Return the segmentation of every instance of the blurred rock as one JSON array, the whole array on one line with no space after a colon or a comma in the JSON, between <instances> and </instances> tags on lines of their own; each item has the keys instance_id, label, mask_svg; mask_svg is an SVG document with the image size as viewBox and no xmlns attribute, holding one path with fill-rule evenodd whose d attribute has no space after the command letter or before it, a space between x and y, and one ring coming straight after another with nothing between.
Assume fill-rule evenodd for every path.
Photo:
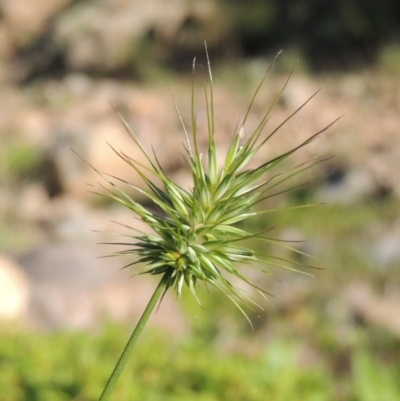
<instances>
[{"instance_id":1,"label":"blurred rock","mask_svg":"<svg viewBox=\"0 0 400 401\"><path fill-rule=\"evenodd\" d=\"M393 232L385 234L376 240L373 244L370 250L370 253L373 261L377 267L377 269L383 269L390 265L400 264L400 232Z\"/></svg>"},{"instance_id":2,"label":"blurred rock","mask_svg":"<svg viewBox=\"0 0 400 401\"><path fill-rule=\"evenodd\" d=\"M105 319L117 320L131 323L138 319L151 296L157 284L155 280L135 277L131 279L128 271L118 271L118 268L126 264L126 260L106 259L97 259L98 251L82 245L63 244L52 244L30 252L19 258L20 263L29 278L31 293L29 308L29 323L39 328L50 329L94 329L102 325ZM149 323L179 337L187 332L187 323L171 293L167 293L158 312L153 315Z\"/></svg>"},{"instance_id":3,"label":"blurred rock","mask_svg":"<svg viewBox=\"0 0 400 401\"><path fill-rule=\"evenodd\" d=\"M28 303L30 292L28 277L15 260L10 257L0 254L0 319L19 319L26 317L26 313L28 309Z\"/></svg>"},{"instance_id":4,"label":"blurred rock","mask_svg":"<svg viewBox=\"0 0 400 401\"><path fill-rule=\"evenodd\" d=\"M71 73L66 75L63 81L68 89L73 95L77 96L81 96L88 95L93 88L93 82L90 77L85 74L81 73Z\"/></svg>"},{"instance_id":5,"label":"blurred rock","mask_svg":"<svg viewBox=\"0 0 400 401\"><path fill-rule=\"evenodd\" d=\"M24 0L6 0L0 3L0 81L25 82L38 75L52 70L69 69L83 71L96 71L102 73L127 71L145 74L149 70L146 59L154 62L173 61L176 49L182 50L202 48L204 39L208 40L210 48L222 42L228 31L227 19L222 17L223 9L215 0L205 0L201 2L193 2L189 0L154 1L137 0L133 2L107 0L99 2L75 2L71 0L56 0L51 2L33 0L27 8ZM12 69L3 68L4 62L12 62Z\"/></svg>"},{"instance_id":6,"label":"blurred rock","mask_svg":"<svg viewBox=\"0 0 400 401\"><path fill-rule=\"evenodd\" d=\"M344 294L345 299L351 309L369 323L376 325L400 338L400 298L398 290L396 293L386 296L380 296L376 295L371 287L365 283L355 283L347 288Z\"/></svg>"},{"instance_id":7,"label":"blurred rock","mask_svg":"<svg viewBox=\"0 0 400 401\"><path fill-rule=\"evenodd\" d=\"M53 240L64 243L77 243L90 245L95 239L92 230L97 229L97 230L104 229L104 222L99 218L99 214L92 210L84 203L68 195L64 195L54 200L50 208L49 215L51 218L48 220L46 225L49 235ZM103 219L110 215L109 211L103 211Z\"/></svg>"},{"instance_id":8,"label":"blurred rock","mask_svg":"<svg viewBox=\"0 0 400 401\"><path fill-rule=\"evenodd\" d=\"M3 35L7 36L8 47L2 46L0 41L0 58L8 58L20 48L31 43L39 37L47 29L50 19L73 1L71 0L55 0L51 1L41 0L30 0L28 7L25 0L5 0L0 3L1 16L3 31Z\"/></svg>"},{"instance_id":9,"label":"blurred rock","mask_svg":"<svg viewBox=\"0 0 400 401\"><path fill-rule=\"evenodd\" d=\"M48 110L33 108L29 110L20 112L21 118L19 122L19 130L22 131L22 138L24 142L40 150L47 149L49 144L51 141L52 128L54 119L54 115ZM12 119L12 113L8 114Z\"/></svg>"},{"instance_id":10,"label":"blurred rock","mask_svg":"<svg viewBox=\"0 0 400 401\"><path fill-rule=\"evenodd\" d=\"M21 219L32 222L45 221L50 218L49 214L51 210L50 200L47 192L43 185L39 183L34 183L24 187L19 195L18 200L15 211L16 211Z\"/></svg>"},{"instance_id":11,"label":"blurred rock","mask_svg":"<svg viewBox=\"0 0 400 401\"><path fill-rule=\"evenodd\" d=\"M44 141L41 146L45 146L54 166L63 190L67 193L82 198L91 197L87 183L93 184L103 181L91 167L71 152L71 148L93 166L105 173L121 178L141 188L145 188L144 182L133 168L116 154L111 146L118 152L123 152L137 162L148 165L146 158L125 129L110 103L120 111L151 157L154 150L160 163L166 171L174 171L186 164L182 156L184 149L182 144L184 139L179 122L174 112L172 102L166 108L165 101L160 95L144 90L124 88L117 82L101 82L96 87L95 92L90 94L89 98L81 101L64 112L63 116L58 116L58 127L54 126L52 135L48 135L47 146ZM131 188L130 193L137 200L143 200L144 196L138 191Z\"/></svg>"},{"instance_id":12,"label":"blurred rock","mask_svg":"<svg viewBox=\"0 0 400 401\"><path fill-rule=\"evenodd\" d=\"M133 226L145 232L149 230L145 223L137 219L135 214L128 209L120 205L114 205L106 207L98 207L94 208L70 196L62 196L53 201L50 210L51 219L46 224L49 235L53 240L64 243L74 244L78 243L90 246L93 242L110 241L113 237L103 233L108 232L126 232L130 230L120 226L122 224L129 226Z\"/></svg>"},{"instance_id":13,"label":"blurred rock","mask_svg":"<svg viewBox=\"0 0 400 401\"><path fill-rule=\"evenodd\" d=\"M9 191L4 188L0 188L0 214L2 214L6 215L12 211L14 207L15 201L13 194Z\"/></svg>"},{"instance_id":14,"label":"blurred rock","mask_svg":"<svg viewBox=\"0 0 400 401\"><path fill-rule=\"evenodd\" d=\"M151 51L153 59L169 58L168 50L173 45L194 45L189 41L194 39L201 44L204 38L208 37L211 45L214 39L220 40L224 25L218 18L220 11L216 2L210 0L199 2L191 2L187 0L174 0L166 2L162 0L154 0L150 2L145 0L139 0L132 2L105 0L101 4L93 3L78 3L60 16L56 22L54 39L64 50L64 57L69 68L80 70L96 69L102 71L119 70L129 67L134 68L141 64L142 52ZM187 20L194 21L199 31L198 37L190 38L181 34Z\"/></svg>"},{"instance_id":15,"label":"blurred rock","mask_svg":"<svg viewBox=\"0 0 400 401\"><path fill-rule=\"evenodd\" d=\"M318 89L313 82L300 77L292 77L288 86L286 87L284 92L283 92L281 100L287 108L291 110L295 110L307 101Z\"/></svg>"},{"instance_id":16,"label":"blurred rock","mask_svg":"<svg viewBox=\"0 0 400 401\"><path fill-rule=\"evenodd\" d=\"M52 25L57 16L73 2L73 0L56 0L52 1L40 0L34 0L30 1L28 6L25 0L5 0L0 3L0 82L8 83L11 82L21 82L29 78L39 71L48 69L54 61L58 51L52 40Z\"/></svg>"},{"instance_id":17,"label":"blurred rock","mask_svg":"<svg viewBox=\"0 0 400 401\"><path fill-rule=\"evenodd\" d=\"M340 174L338 174L318 189L316 196L317 200L321 202L349 204L353 204L367 197L375 194L379 192L379 187L377 183L369 172L360 168L351 168Z\"/></svg>"}]
</instances>

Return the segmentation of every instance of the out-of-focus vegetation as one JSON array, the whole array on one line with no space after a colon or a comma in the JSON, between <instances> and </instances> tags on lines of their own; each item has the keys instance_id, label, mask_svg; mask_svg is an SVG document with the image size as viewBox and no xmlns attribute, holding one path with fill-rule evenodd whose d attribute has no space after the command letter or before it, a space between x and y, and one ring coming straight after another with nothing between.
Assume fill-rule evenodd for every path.
<instances>
[{"instance_id":1,"label":"out-of-focus vegetation","mask_svg":"<svg viewBox=\"0 0 400 401\"><path fill-rule=\"evenodd\" d=\"M33 181L39 174L41 161L41 157L33 147L15 141L5 140L2 148L0 151L0 178L4 184L14 184L18 182L22 182L28 179Z\"/></svg>"},{"instance_id":2,"label":"out-of-focus vegetation","mask_svg":"<svg viewBox=\"0 0 400 401\"><path fill-rule=\"evenodd\" d=\"M400 372L398 364L392 361L381 367L382 356L374 352L357 347L346 356L346 362L336 365L323 355L341 349L340 343L330 344L324 338L310 338L308 344L288 334L258 344L252 349L243 345L254 340L248 336L241 341L243 347L229 353L221 343L231 335L227 332L212 340L196 337L180 342L147 331L116 391L115 398L121 401L131 400L155 401L160 400L189 400L214 401L218 400L257 401L266 399L274 401L312 400L319 401L374 401L378 400L397 401L400 396L400 386L397 379ZM129 333L122 327L108 326L102 332L94 335L86 333L77 334L65 333L44 334L8 332L0 344L0 399L10 401L39 401L95 400L115 360L115 355L120 352ZM319 349L321 355L313 356L307 348L312 344ZM207 320L207 325L212 328L220 322Z\"/></svg>"},{"instance_id":3,"label":"out-of-focus vegetation","mask_svg":"<svg viewBox=\"0 0 400 401\"><path fill-rule=\"evenodd\" d=\"M400 4L395 0L386 0L379 3L373 0L365 1L354 0L329 2L314 0L288 0L282 1L278 0L226 1L220 1L228 8L233 16L232 33L246 54L257 54L265 52L267 48L294 48L306 57L311 67L316 68L353 68L375 60L380 49L392 41L398 41L400 16Z\"/></svg>"}]
</instances>

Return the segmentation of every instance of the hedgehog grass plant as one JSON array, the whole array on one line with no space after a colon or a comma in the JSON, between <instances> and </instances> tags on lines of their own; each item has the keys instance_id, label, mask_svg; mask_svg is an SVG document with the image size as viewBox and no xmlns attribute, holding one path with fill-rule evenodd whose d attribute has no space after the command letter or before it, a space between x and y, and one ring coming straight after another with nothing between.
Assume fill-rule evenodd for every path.
<instances>
[{"instance_id":1,"label":"hedgehog grass plant","mask_svg":"<svg viewBox=\"0 0 400 401\"><path fill-rule=\"evenodd\" d=\"M218 163L215 137L213 81L207 49L208 75L203 72L203 83L208 125L208 141L207 158L203 157L198 142L195 107L195 58L193 64L191 108L192 141L174 100L175 109L183 129L187 159L193 181L193 188L189 191L174 183L167 175L155 156L150 155L121 115L117 112L125 128L147 160L148 165L141 164L127 155L112 148L117 155L137 172L148 188L142 189L129 182L102 172L91 166L108 185L95 185L96 192L127 207L143 222L147 224L152 234L141 231L134 227L125 225L132 233L122 235L129 238L128 242L116 243L130 248L114 255L135 255L136 259L125 267L140 263L145 266L138 274L160 275L161 279L142 316L132 334L99 399L103 401L109 398L134 346L155 306L171 287L180 298L185 285L201 306L196 290L199 283L215 287L223 292L240 310L252 325L242 306L260 307L252 297L231 283L227 277L227 273L235 276L252 287L264 297L266 293L240 271L240 265L247 265L266 272L265 268L271 265L298 271L298 263L267 254L257 252L240 244L243 240L253 239L284 246L296 251L278 240L266 237L264 232L252 233L236 226L238 222L273 211L278 209L255 210L256 205L267 199L292 189L279 189L282 183L320 162L314 160L282 173L263 178L270 170L332 126L333 122L296 147L253 168L245 168L249 162L279 130L315 96L317 92L268 134L263 136L263 131L276 104L288 83L292 72L253 133L246 140L244 128L256 96L277 57L273 61L255 92L242 122L234 137L221 168ZM115 180L134 188L150 200L162 213L155 214L142 206L115 184ZM162 185L155 185L156 179Z\"/></svg>"}]
</instances>

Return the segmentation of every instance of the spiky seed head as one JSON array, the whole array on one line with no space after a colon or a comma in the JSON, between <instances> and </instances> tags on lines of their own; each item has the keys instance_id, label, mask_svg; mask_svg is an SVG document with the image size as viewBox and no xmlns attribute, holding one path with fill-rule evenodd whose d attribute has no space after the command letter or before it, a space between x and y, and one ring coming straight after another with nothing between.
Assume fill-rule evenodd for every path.
<instances>
[{"instance_id":1,"label":"spiky seed head","mask_svg":"<svg viewBox=\"0 0 400 401\"><path fill-rule=\"evenodd\" d=\"M217 153L214 129L214 108L212 75L209 62L209 84L203 81L208 122L208 162L205 170L198 144L195 113L194 92L195 61L194 61L192 88L192 141L188 136L186 128L174 101L178 117L181 122L186 141L186 147L193 184L192 190L188 191L174 183L167 175L155 159L149 156L136 135L121 115L117 112L125 128L148 161L151 168L145 167L125 154L114 150L118 156L132 167L141 177L147 185L147 189L141 189L126 181L103 173L91 166L110 186L97 186L99 193L129 208L141 220L151 228L154 234L145 233L131 227L131 234L123 234L130 238L130 242L118 244L130 246L128 250L117 252L117 254L133 254L137 259L131 264L141 263L145 266L138 274L164 275L167 279L166 290L172 286L179 297L185 284L197 300L196 287L199 282L209 284L224 292L247 317L240 305L242 301L256 304L247 294L236 287L226 278L225 273L230 273L262 292L252 281L240 272L240 265L248 265L260 270L271 265L297 270L296 263L266 254L257 253L252 249L241 246L240 242L251 238L277 244L276 240L257 233L251 233L234 225L241 221L273 210L254 210L255 205L265 199L288 190L276 192L276 188L290 178L313 166L314 161L268 179L262 178L270 169L316 138L334 123L327 126L296 147L252 169L245 169L246 165L262 148L271 137L309 101L314 95L267 135L262 138L262 133L274 107L287 84L281 90L253 133L245 140L244 127L255 98L265 78L255 92L239 130L236 134L228 151L222 168L218 170ZM134 200L120 187L115 184L115 180L127 184L143 194L162 211L162 215L152 213ZM159 187L152 182L152 176L162 181Z\"/></svg>"}]
</instances>

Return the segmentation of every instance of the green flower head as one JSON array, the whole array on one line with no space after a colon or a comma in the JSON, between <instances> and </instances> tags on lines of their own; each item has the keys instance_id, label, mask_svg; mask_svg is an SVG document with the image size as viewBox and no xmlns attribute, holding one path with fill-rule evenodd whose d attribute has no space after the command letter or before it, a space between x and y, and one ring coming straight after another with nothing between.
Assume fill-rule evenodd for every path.
<instances>
[{"instance_id":1,"label":"green flower head","mask_svg":"<svg viewBox=\"0 0 400 401\"><path fill-rule=\"evenodd\" d=\"M123 234L131 240L120 244L130 248L116 253L122 255L132 254L137 257L128 266L140 263L145 266L138 274L164 275L165 291L172 287L179 297L185 285L197 300L196 287L201 282L216 287L224 293L243 311L240 305L243 301L255 302L246 293L232 284L227 277L230 273L256 289L262 294L262 290L240 272L240 266L250 266L263 271L268 264L297 270L289 261L267 254L262 254L241 245L244 240L253 239L275 243L279 241L264 236L263 233L252 233L237 227L236 223L252 217L271 212L272 210L255 210L255 206L262 201L288 190L279 188L282 183L312 166L315 162L304 164L286 172L265 178L267 172L295 152L316 138L334 123L327 126L296 147L279 156L265 162L255 168L246 168L249 162L278 131L290 119L316 94L310 98L267 135L263 132L273 109L288 83L290 76L254 131L246 138L245 126L255 98L274 62L271 65L254 95L240 127L235 135L222 164L218 164L214 119L213 80L207 51L208 79L203 76L203 82L208 125L208 147L206 158L199 149L194 100L195 60L193 66L191 128L191 139L175 104L178 117L182 125L188 164L193 180L192 189L188 191L175 183L169 178L155 156L149 154L122 116L118 114L125 128L147 160L149 165L144 165L126 155L113 149L118 156L132 167L144 181L147 189L142 189L126 181L95 170L109 185L95 187L99 193L127 207L141 220L149 226L151 234L129 226L131 234ZM161 212L156 214L143 207L117 185L115 181L124 183L138 191L154 203Z\"/></svg>"}]
</instances>

